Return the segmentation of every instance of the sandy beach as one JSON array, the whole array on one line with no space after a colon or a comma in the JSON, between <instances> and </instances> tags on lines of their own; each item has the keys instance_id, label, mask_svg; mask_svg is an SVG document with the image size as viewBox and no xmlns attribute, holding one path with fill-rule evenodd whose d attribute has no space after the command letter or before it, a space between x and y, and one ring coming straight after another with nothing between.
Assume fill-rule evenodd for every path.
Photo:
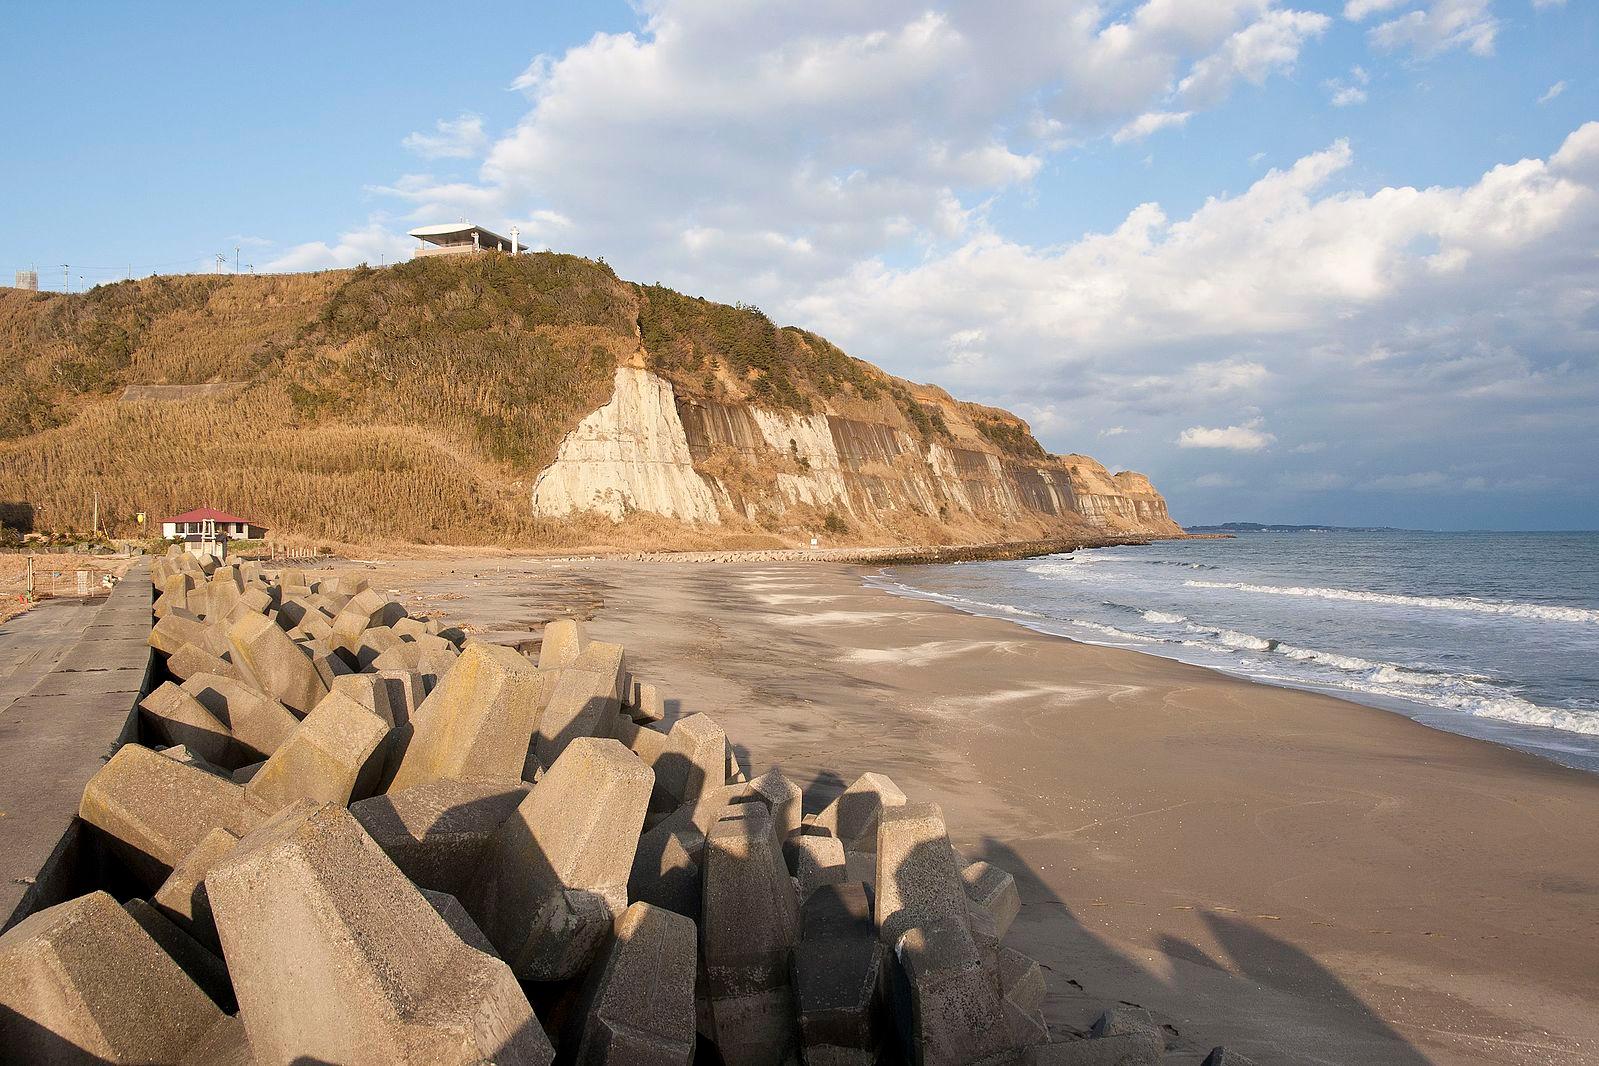
<instances>
[{"instance_id":1,"label":"sandy beach","mask_svg":"<svg viewBox=\"0 0 1599 1066\"><path fill-rule=\"evenodd\" d=\"M718 719L751 771L778 765L806 789L807 810L817 809L861 771L887 772L912 799L941 803L956 845L1015 874L1024 904L1009 941L1046 965L1050 1025L1084 1030L1101 1008L1121 1000L1149 1007L1170 1030L1174 1061L1195 1061L1221 1043L1267 1063L1579 1063L1599 1060L1599 777L1334 698L1267 686L1132 652L1090 646L863 587L864 568L839 565L571 562L501 557L358 562L375 587L508 644L530 639L550 614L589 616L596 637L625 643L635 675L662 685L673 716L703 711Z\"/></svg>"}]
</instances>

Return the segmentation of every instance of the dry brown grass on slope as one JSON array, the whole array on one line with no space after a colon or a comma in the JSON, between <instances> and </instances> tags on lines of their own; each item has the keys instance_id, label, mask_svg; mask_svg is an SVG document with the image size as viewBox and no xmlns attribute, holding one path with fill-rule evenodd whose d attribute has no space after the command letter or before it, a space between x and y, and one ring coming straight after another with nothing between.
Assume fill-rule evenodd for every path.
<instances>
[{"instance_id":1,"label":"dry brown grass on slope","mask_svg":"<svg viewBox=\"0 0 1599 1066\"><path fill-rule=\"evenodd\" d=\"M197 505L216 506L275 527L313 536L358 540L450 541L488 544L529 535L526 498L512 483L486 476L480 466L420 428L399 426L296 425L289 401L258 388L228 403L101 403L70 425L0 449L0 500L31 503L36 529L88 529L93 495L98 490L102 517L115 534L134 534L133 514L144 510L152 522Z\"/></svg>"},{"instance_id":2,"label":"dry brown grass on slope","mask_svg":"<svg viewBox=\"0 0 1599 1066\"><path fill-rule=\"evenodd\" d=\"M0 438L19 436L68 421L87 403L131 383L190 383L249 379L274 362L301 335L339 284L336 275L316 274L287 277L205 276L158 277L107 285L79 294L0 292Z\"/></svg>"},{"instance_id":3,"label":"dry brown grass on slope","mask_svg":"<svg viewBox=\"0 0 1599 1066\"><path fill-rule=\"evenodd\" d=\"M0 301L0 442L0 500L30 504L36 529L87 528L96 488L109 521L132 533L131 515L144 510L153 519L201 504L215 505L303 536L369 541L519 543L552 533L528 517L527 480L554 459L559 440L586 414L606 401L617 361L636 353L636 293L601 265L569 256L480 256L459 262L417 261L381 271L360 270L277 278L174 278L119 284L72 296L7 294ZM239 395L207 400L114 404L110 399L130 383L193 382L208 379L254 381Z\"/></svg>"}]
</instances>

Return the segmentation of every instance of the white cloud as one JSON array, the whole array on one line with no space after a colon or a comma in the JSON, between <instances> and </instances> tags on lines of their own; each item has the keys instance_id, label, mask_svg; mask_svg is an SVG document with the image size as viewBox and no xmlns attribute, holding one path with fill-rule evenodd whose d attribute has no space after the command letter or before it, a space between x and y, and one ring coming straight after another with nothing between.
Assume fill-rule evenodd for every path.
<instances>
[{"instance_id":1,"label":"white cloud","mask_svg":"<svg viewBox=\"0 0 1599 1066\"><path fill-rule=\"evenodd\" d=\"M351 267L364 263L372 266L397 262L409 256L414 241L393 233L380 223L373 223L362 229L341 234L334 244L319 241L307 242L293 246L283 255L264 265L262 269L270 272L312 270Z\"/></svg>"},{"instance_id":2,"label":"white cloud","mask_svg":"<svg viewBox=\"0 0 1599 1066\"><path fill-rule=\"evenodd\" d=\"M481 116L469 113L465 113L452 120L439 120L435 123L436 131L432 133L413 132L403 139L403 146L420 156L427 159L450 158L472 158L482 153L489 141Z\"/></svg>"},{"instance_id":3,"label":"white cloud","mask_svg":"<svg viewBox=\"0 0 1599 1066\"><path fill-rule=\"evenodd\" d=\"M1259 419L1243 425L1233 425L1222 428L1195 426L1183 430L1176 442L1180 448L1220 449L1243 452L1251 452L1263 450L1275 441L1275 436L1259 428L1261 424Z\"/></svg>"},{"instance_id":4,"label":"white cloud","mask_svg":"<svg viewBox=\"0 0 1599 1066\"><path fill-rule=\"evenodd\" d=\"M1324 83L1330 94L1330 101L1333 107L1344 107L1364 103L1368 99L1365 87L1371 78L1363 67L1357 65L1352 67L1347 79L1332 79Z\"/></svg>"},{"instance_id":5,"label":"white cloud","mask_svg":"<svg viewBox=\"0 0 1599 1066\"><path fill-rule=\"evenodd\" d=\"M1102 438L1107 438L1124 435L1128 432L1126 427L1118 425L1106 429L1099 432L1098 436Z\"/></svg>"},{"instance_id":6,"label":"white cloud","mask_svg":"<svg viewBox=\"0 0 1599 1066\"><path fill-rule=\"evenodd\" d=\"M1343 12L1345 18L1351 21L1359 21L1363 20L1372 14L1390 10L1412 1L1410 0L1348 0L1344 7Z\"/></svg>"},{"instance_id":7,"label":"white cloud","mask_svg":"<svg viewBox=\"0 0 1599 1066\"><path fill-rule=\"evenodd\" d=\"M514 128L485 147L478 172L470 182L411 175L377 187L407 204L407 217L419 220L468 217L493 225L546 209L569 220L559 245L699 291L737 284L744 299L775 300L788 288L836 276L864 258L891 250L906 256L983 231L993 196L1031 183L1051 154L1098 138L1137 139L1218 102L1237 79L1257 84L1292 67L1305 41L1321 31L1325 16L1283 9L1276 0L1153 1L1111 5L1097 0L1061 0L999 18L980 0L950 0L931 12L921 0L891 0L869 5L792 5L763 0L730 6L717 0L660 0L640 6L642 23L635 32L600 34L560 55L538 56L512 84L530 100L530 110ZM456 145L441 133L413 135L419 146Z\"/></svg>"},{"instance_id":8,"label":"white cloud","mask_svg":"<svg viewBox=\"0 0 1599 1066\"><path fill-rule=\"evenodd\" d=\"M922 262L892 267L875 258L771 306L788 321L798 321L895 369L992 403L1053 402L1063 426L1123 425L1124 458L1181 485L1184 457L1201 445L1266 446L1258 409L1294 411L1292 440L1313 442L1274 451L1285 472L1355 474L1362 461L1405 470L1393 456L1444 449L1463 464L1534 466L1581 478L1578 442L1599 451L1599 364L1582 356L1599 345L1599 125L1598 121L1576 129L1550 157L1501 164L1461 186L1356 188L1347 184L1354 152L1342 141L1269 172L1236 195L1213 197L1187 217L1169 217L1156 203L1135 207L1117 227L1058 247L1038 248L983 231ZM950 333L983 328L985 361L979 373L925 358ZM1053 448L1081 447L1080 438L1045 436ZM1490 469L1459 476L1507 480L1511 474Z\"/></svg>"},{"instance_id":9,"label":"white cloud","mask_svg":"<svg viewBox=\"0 0 1599 1066\"><path fill-rule=\"evenodd\" d=\"M1187 219L1169 219L1156 203L1136 207L1117 228L1056 249L1037 249L985 232L924 263L896 270L870 260L793 302L808 317L849 333L894 332L892 324L923 320L942 335L982 323L990 351L1048 343L1061 353L1118 352L1207 338L1274 335L1347 323L1358 315L1405 308L1406 299L1434 298L1441 287L1463 294L1457 309L1527 291L1538 279L1519 275L1525 256L1556 254L1562 270L1595 268L1578 235L1592 220L1599 166L1599 122L1575 131L1549 161L1529 160L1494 167L1474 185L1452 188L1384 188L1366 194L1331 187L1354 157L1344 141L1266 174L1237 196L1210 199Z\"/></svg>"},{"instance_id":10,"label":"white cloud","mask_svg":"<svg viewBox=\"0 0 1599 1066\"><path fill-rule=\"evenodd\" d=\"M1259 86L1273 73L1286 73L1292 70L1307 39L1321 35L1331 24L1331 19L1320 13L1274 9L1229 37L1217 51L1197 62L1178 86L1180 96L1203 105L1213 104L1225 98L1234 81L1241 79Z\"/></svg>"},{"instance_id":11,"label":"white cloud","mask_svg":"<svg viewBox=\"0 0 1599 1066\"><path fill-rule=\"evenodd\" d=\"M1564 6L1567 0L1532 0L1532 6L1536 9L1541 10Z\"/></svg>"},{"instance_id":12,"label":"white cloud","mask_svg":"<svg viewBox=\"0 0 1599 1066\"><path fill-rule=\"evenodd\" d=\"M1230 475L1218 473L1205 473L1194 478L1188 483L1197 488L1208 489L1221 489L1238 487L1240 483L1238 479Z\"/></svg>"},{"instance_id":13,"label":"white cloud","mask_svg":"<svg viewBox=\"0 0 1599 1066\"><path fill-rule=\"evenodd\" d=\"M1464 48L1479 56L1492 55L1500 22L1491 12L1491 0L1433 0L1426 8L1415 10L1374 27L1370 32L1370 39L1376 47L1389 51L1407 48L1425 58L1457 48Z\"/></svg>"},{"instance_id":14,"label":"white cloud","mask_svg":"<svg viewBox=\"0 0 1599 1066\"><path fill-rule=\"evenodd\" d=\"M1538 100L1539 104L1547 103L1559 97L1567 88L1567 84L1563 79L1552 84L1548 89Z\"/></svg>"},{"instance_id":15,"label":"white cloud","mask_svg":"<svg viewBox=\"0 0 1599 1066\"><path fill-rule=\"evenodd\" d=\"M1140 140L1162 129L1186 124L1192 113L1188 111L1175 112L1165 111L1144 113L1125 125L1114 133L1112 139L1114 143L1121 144L1131 140Z\"/></svg>"}]
</instances>

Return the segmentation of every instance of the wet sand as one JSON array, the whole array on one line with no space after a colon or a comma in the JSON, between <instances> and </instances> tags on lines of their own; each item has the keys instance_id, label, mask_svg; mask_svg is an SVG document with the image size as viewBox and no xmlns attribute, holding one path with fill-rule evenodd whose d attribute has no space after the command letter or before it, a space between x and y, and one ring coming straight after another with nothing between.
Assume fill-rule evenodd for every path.
<instances>
[{"instance_id":1,"label":"wet sand","mask_svg":"<svg viewBox=\"0 0 1599 1066\"><path fill-rule=\"evenodd\" d=\"M1122 1000L1148 1007L1168 1026L1177 1061L1196 1061L1220 1042L1266 1063L1574 1063L1599 1061L1599 777L1334 698L1272 687L1133 652L1099 648L862 587L859 567L543 561L506 558L377 562L372 584L509 643L553 613L590 615L595 636L626 643L634 674L662 685L674 715L705 711L721 722L752 772L776 764L807 789L807 810L815 810L861 771L887 772L912 799L940 802L957 846L1013 872L1025 903L1008 942L1044 962L1050 987L1045 1013L1054 1028L1083 1030L1102 1007Z\"/></svg>"}]
</instances>

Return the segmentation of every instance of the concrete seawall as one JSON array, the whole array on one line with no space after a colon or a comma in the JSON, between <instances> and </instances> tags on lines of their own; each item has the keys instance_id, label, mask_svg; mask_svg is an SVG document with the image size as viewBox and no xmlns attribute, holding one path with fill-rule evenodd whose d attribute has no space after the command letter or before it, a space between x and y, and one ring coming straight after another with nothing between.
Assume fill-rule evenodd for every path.
<instances>
[{"instance_id":1,"label":"concrete seawall","mask_svg":"<svg viewBox=\"0 0 1599 1066\"><path fill-rule=\"evenodd\" d=\"M125 578L98 608L69 608L94 612L60 659L29 690L0 711L0 915L6 916L0 929L7 928L35 910L72 897L85 860L76 813L84 786L118 744L130 738L136 727L136 705L148 689L150 670L151 589L146 560L132 564ZM70 609L45 606L38 611Z\"/></svg>"}]
</instances>

